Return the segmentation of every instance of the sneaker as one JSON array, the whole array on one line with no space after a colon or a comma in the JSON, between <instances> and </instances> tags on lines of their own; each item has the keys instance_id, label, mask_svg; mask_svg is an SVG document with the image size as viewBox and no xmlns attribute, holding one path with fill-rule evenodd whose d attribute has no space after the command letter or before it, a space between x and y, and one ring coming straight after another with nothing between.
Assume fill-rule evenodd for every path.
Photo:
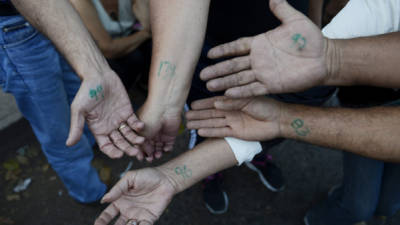
<instances>
[{"instance_id":1,"label":"sneaker","mask_svg":"<svg viewBox=\"0 0 400 225\"><path fill-rule=\"evenodd\" d=\"M203 181L203 198L207 209L213 214L222 214L226 212L227 212L229 202L228 197L225 191L221 188L222 180L222 174L218 173L208 177Z\"/></svg>"},{"instance_id":2,"label":"sneaker","mask_svg":"<svg viewBox=\"0 0 400 225\"><path fill-rule=\"evenodd\" d=\"M258 174L261 181L268 189L274 192L279 192L284 190L285 186L285 181L281 170L275 165L271 162L273 157L267 154L264 160L254 160L250 162L246 162L245 165L250 169L254 171Z\"/></svg>"}]
</instances>

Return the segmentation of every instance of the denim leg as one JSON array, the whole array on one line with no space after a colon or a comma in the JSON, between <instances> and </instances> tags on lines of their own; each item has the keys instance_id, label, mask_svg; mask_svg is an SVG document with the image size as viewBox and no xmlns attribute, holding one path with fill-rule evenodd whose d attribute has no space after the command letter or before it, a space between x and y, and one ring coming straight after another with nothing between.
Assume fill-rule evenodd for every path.
<instances>
[{"instance_id":1,"label":"denim leg","mask_svg":"<svg viewBox=\"0 0 400 225\"><path fill-rule=\"evenodd\" d=\"M91 147L85 136L74 147L66 147L65 143L69 131L70 109L67 94L64 86L62 66L60 62L60 56L49 41L41 35L30 26L18 26L10 32L0 32L1 57L2 77L2 85L5 91L13 94L22 113L29 121L36 135L49 162L61 179L72 197L81 202L92 202L101 198L107 188L100 180L96 171L90 164L93 157ZM0 20L0 27L6 26L8 22L13 23L26 23L21 16Z\"/></svg>"},{"instance_id":2,"label":"denim leg","mask_svg":"<svg viewBox=\"0 0 400 225\"><path fill-rule=\"evenodd\" d=\"M62 73L63 77L62 77L64 85L64 88L66 92L68 101L69 106L72 102L81 85L81 81L79 77L77 76L68 63L61 55L60 58L60 64L62 69ZM90 131L87 125L85 123L84 131L83 135L88 139L90 146L94 146L96 142L94 137Z\"/></svg>"},{"instance_id":3,"label":"denim leg","mask_svg":"<svg viewBox=\"0 0 400 225\"><path fill-rule=\"evenodd\" d=\"M363 157L349 152L343 152L343 170L344 174L342 188L342 194L339 200L340 201L340 205L350 216L349 221L357 222L370 219L373 216L376 209L381 189L382 178L384 169L384 162Z\"/></svg>"},{"instance_id":4,"label":"denim leg","mask_svg":"<svg viewBox=\"0 0 400 225\"><path fill-rule=\"evenodd\" d=\"M389 217L393 216L396 212L400 210L400 164L390 163L385 163L383 176L381 189L379 203L376 211L376 215L381 215Z\"/></svg>"}]
</instances>

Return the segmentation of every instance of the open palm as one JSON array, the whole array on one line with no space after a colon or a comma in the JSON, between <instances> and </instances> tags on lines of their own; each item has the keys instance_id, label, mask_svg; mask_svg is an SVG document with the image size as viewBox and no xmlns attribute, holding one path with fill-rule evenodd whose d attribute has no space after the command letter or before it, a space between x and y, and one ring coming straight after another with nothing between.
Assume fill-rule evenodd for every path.
<instances>
[{"instance_id":1,"label":"open palm","mask_svg":"<svg viewBox=\"0 0 400 225\"><path fill-rule=\"evenodd\" d=\"M327 79L327 69L325 53L326 49L326 42L317 26L312 23L312 21L289 5L285 0L270 0L270 7L273 13L282 21L282 25L273 30L253 37L245 38L229 43L211 49L208 55L212 58L218 58L230 56L234 56L234 58L217 64L204 69L200 75L203 80L210 80L207 84L209 91L217 91L226 90L225 95L231 97L246 97L277 93L284 93L301 91L323 83L324 79Z\"/></svg>"},{"instance_id":2,"label":"open palm","mask_svg":"<svg viewBox=\"0 0 400 225\"><path fill-rule=\"evenodd\" d=\"M120 225L125 225L130 220L136 221L139 225L144 223L149 224L153 224L158 219L170 202L176 190L164 174L157 169L153 168L147 168L136 171L132 171L126 174L104 197L102 201L111 203L100 215L95 222L95 225L105 225L110 223L118 214L120 215L115 224Z\"/></svg>"},{"instance_id":3,"label":"open palm","mask_svg":"<svg viewBox=\"0 0 400 225\"><path fill-rule=\"evenodd\" d=\"M134 146L144 143L144 137L137 136L136 132L140 131L143 128L144 124L138 120L134 112L128 96L125 89L116 74L112 73L105 75L100 79L98 77L94 79L84 79L80 88L71 106L71 125L69 137L67 141L67 145L72 145L79 141L85 122L86 121L96 140L99 146L100 150L112 158L116 158L120 157L125 153L131 156L137 155L140 151Z\"/></svg>"}]
</instances>

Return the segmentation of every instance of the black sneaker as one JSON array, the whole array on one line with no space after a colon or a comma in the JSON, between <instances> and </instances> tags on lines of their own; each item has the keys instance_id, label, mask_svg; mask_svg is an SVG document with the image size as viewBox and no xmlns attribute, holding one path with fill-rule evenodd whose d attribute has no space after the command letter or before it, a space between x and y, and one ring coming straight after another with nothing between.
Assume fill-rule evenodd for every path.
<instances>
[{"instance_id":1,"label":"black sneaker","mask_svg":"<svg viewBox=\"0 0 400 225\"><path fill-rule=\"evenodd\" d=\"M284 190L285 186L285 180L282 174L282 171L275 165L271 162L272 158L270 155L266 154L266 157L262 160L254 160L251 162L246 162L245 165L250 169L254 171L258 174L261 181L268 189L274 192L279 192Z\"/></svg>"},{"instance_id":2,"label":"black sneaker","mask_svg":"<svg viewBox=\"0 0 400 225\"><path fill-rule=\"evenodd\" d=\"M207 209L213 214L222 214L226 212L227 212L229 202L228 197L225 191L221 189L222 179L222 175L220 173L207 177L203 182L203 198Z\"/></svg>"}]
</instances>

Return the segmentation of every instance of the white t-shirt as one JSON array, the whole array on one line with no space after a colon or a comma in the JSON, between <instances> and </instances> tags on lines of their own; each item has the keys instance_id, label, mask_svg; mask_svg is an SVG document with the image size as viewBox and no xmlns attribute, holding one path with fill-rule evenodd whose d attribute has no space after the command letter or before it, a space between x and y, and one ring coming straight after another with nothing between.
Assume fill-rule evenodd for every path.
<instances>
[{"instance_id":1,"label":"white t-shirt","mask_svg":"<svg viewBox=\"0 0 400 225\"><path fill-rule=\"evenodd\" d=\"M350 0L348 3L333 19L322 31L326 37L334 39L347 39L359 37L363 37L376 35L399 31L400 27L400 0Z\"/></svg>"},{"instance_id":2,"label":"white t-shirt","mask_svg":"<svg viewBox=\"0 0 400 225\"><path fill-rule=\"evenodd\" d=\"M108 14L104 8L100 0L92 0L97 12L101 22L107 32L113 37L121 37L129 35L133 30L133 26L135 22L135 18L132 11L132 0L118 0L119 16L118 14L119 20L117 21L113 20Z\"/></svg>"}]
</instances>

